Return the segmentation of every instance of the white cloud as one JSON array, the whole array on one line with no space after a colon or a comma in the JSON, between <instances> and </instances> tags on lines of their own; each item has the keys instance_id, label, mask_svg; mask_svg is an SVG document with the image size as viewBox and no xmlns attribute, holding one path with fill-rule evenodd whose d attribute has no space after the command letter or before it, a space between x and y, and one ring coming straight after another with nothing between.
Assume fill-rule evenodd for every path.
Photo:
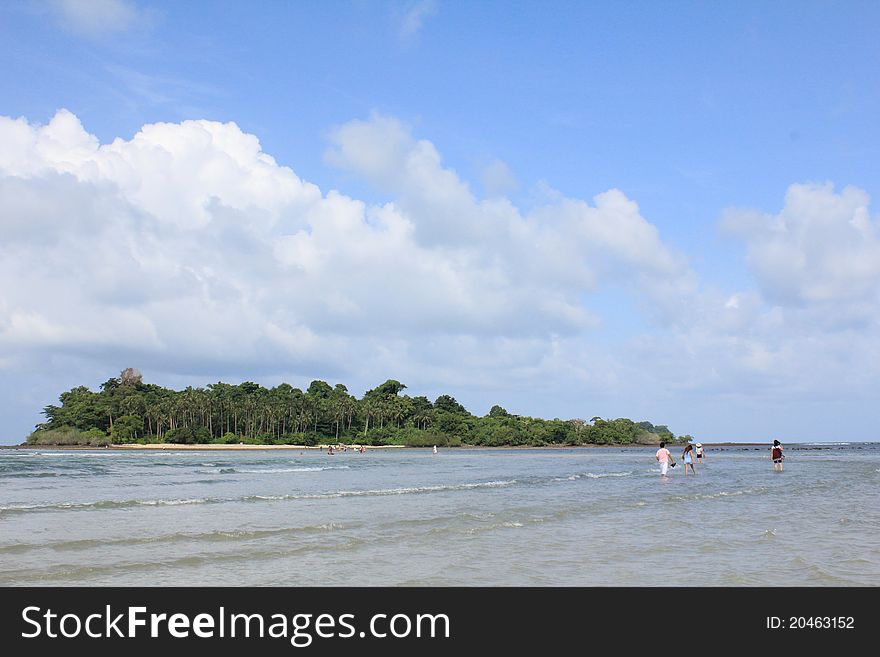
<instances>
[{"instance_id":1,"label":"white cloud","mask_svg":"<svg viewBox=\"0 0 880 657\"><path fill-rule=\"evenodd\" d=\"M725 229L742 239L746 243L748 263L769 302L787 306L817 303L834 305L845 304L851 309L855 303L862 302L874 305L880 293L880 235L877 222L869 214L869 197L862 189L847 187L837 194L830 183L822 184L797 184L789 187L783 208L776 216L750 211L727 211L723 221Z\"/></svg>"},{"instance_id":2,"label":"white cloud","mask_svg":"<svg viewBox=\"0 0 880 657\"><path fill-rule=\"evenodd\" d=\"M592 203L557 195L525 215L503 196L480 200L456 172L443 166L441 155L430 141L413 139L408 126L390 117L374 116L369 121L352 121L333 131L326 161L359 175L395 198L394 208L411 221L415 241L427 248L455 249L519 285L539 284L547 290L565 290L572 299L594 288L599 277L613 276L617 282L635 283L643 293L650 288L659 294L664 286L688 287L690 276L686 263L662 242L655 227L642 217L636 204L617 189L597 195ZM573 309L581 303L570 303Z\"/></svg>"},{"instance_id":3,"label":"white cloud","mask_svg":"<svg viewBox=\"0 0 880 657\"><path fill-rule=\"evenodd\" d=\"M436 0L419 0L407 4L399 18L399 34L401 39L405 41L411 40L415 38L421 30L426 20L436 14L438 9Z\"/></svg>"},{"instance_id":4,"label":"white cloud","mask_svg":"<svg viewBox=\"0 0 880 657\"><path fill-rule=\"evenodd\" d=\"M432 338L453 346L459 338L504 369L543 360L534 349L552 352L554 336L576 336L596 325L597 317L584 305L583 296L611 276L650 296L660 280L674 286L688 277L687 266L669 250L632 202L616 189L597 196L593 204L560 197L526 216L503 197L480 201L454 172L445 167L431 142L415 140L401 122L383 117L347 124L335 132L330 159L391 190L394 202L373 206L333 191L325 194L262 151L258 140L232 124L203 121L145 125L132 139L100 144L71 113L61 109L47 125L33 125L22 119L0 118L0 223L6 238L0 248L0 279L3 283L0 352L88 354L102 347L152 361L174 371L237 365L302 372L318 363L342 371L387 354L388 340L427 359L413 367L446 367L451 354L431 355L414 346Z\"/></svg>"},{"instance_id":5,"label":"white cloud","mask_svg":"<svg viewBox=\"0 0 880 657\"><path fill-rule=\"evenodd\" d=\"M333 130L327 160L374 184L390 200L374 205L308 183L264 152L257 138L232 123L191 121L145 125L134 137L102 144L63 109L46 126L0 116L0 367L15 375L75 359L112 371L131 365L170 376L252 378L269 375L336 378L356 389L392 375L416 389L454 392L464 398L481 388L492 403L519 400L520 412L546 412L530 404L566 404L559 414L638 414L669 421L699 413L693 399L823 399L874 389L880 377L877 235L865 192L850 187L837 194L830 186L792 185L780 214L728 212L724 225L745 240L758 290L717 290L700 284L686 262L623 192L612 188L586 201L548 190L525 211L499 193L482 198L444 161L432 142L416 139L405 124L388 116L350 122ZM595 294L629 298L650 322L618 338L602 327L616 310L591 302Z\"/></svg>"},{"instance_id":6,"label":"white cloud","mask_svg":"<svg viewBox=\"0 0 880 657\"><path fill-rule=\"evenodd\" d=\"M49 6L55 15L56 21L64 28L74 33L89 37L96 37L127 31L145 20L145 15L132 0L50 0Z\"/></svg>"},{"instance_id":7,"label":"white cloud","mask_svg":"<svg viewBox=\"0 0 880 657\"><path fill-rule=\"evenodd\" d=\"M831 184L794 184L788 188L783 209L777 214L732 209L722 215L722 229L745 243L748 265L755 277L757 289L727 293L705 289L687 297L690 311L666 333L639 336L629 354L649 364L648 371L665 372L662 384L688 395L762 400L764 413L794 400L820 406L875 395L880 379L880 247L877 220L870 217L868 193L852 186L836 192ZM818 426L824 418L815 417Z\"/></svg>"},{"instance_id":8,"label":"white cloud","mask_svg":"<svg viewBox=\"0 0 880 657\"><path fill-rule=\"evenodd\" d=\"M519 189L519 184L516 177L506 163L499 159L495 159L486 165L483 169L481 177L481 181L486 194L490 197L497 197L504 196Z\"/></svg>"}]
</instances>

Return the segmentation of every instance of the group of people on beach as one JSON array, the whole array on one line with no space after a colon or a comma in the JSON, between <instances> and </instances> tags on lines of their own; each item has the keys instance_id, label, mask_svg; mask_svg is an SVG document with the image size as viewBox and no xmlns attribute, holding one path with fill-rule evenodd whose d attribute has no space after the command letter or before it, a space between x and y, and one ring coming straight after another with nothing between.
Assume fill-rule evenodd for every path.
<instances>
[{"instance_id":1,"label":"group of people on beach","mask_svg":"<svg viewBox=\"0 0 880 657\"><path fill-rule=\"evenodd\" d=\"M333 455L337 452L345 452L351 449L361 454L365 453L365 449L364 445L354 446L349 447L348 445L338 445L334 447L333 445L328 445L327 450L327 455ZM438 454L438 449L435 444L433 447L433 454Z\"/></svg>"},{"instance_id":2,"label":"group of people on beach","mask_svg":"<svg viewBox=\"0 0 880 657\"><path fill-rule=\"evenodd\" d=\"M362 454L366 451L363 445L349 447L348 445L337 445L334 449L334 445L329 445L327 453L330 455L333 455L337 452L346 452L350 449Z\"/></svg>"},{"instance_id":3,"label":"group of people on beach","mask_svg":"<svg viewBox=\"0 0 880 657\"><path fill-rule=\"evenodd\" d=\"M689 471L696 476L695 463L703 464L705 456L703 447L700 442L692 446L689 442L684 448L681 458L685 468L684 472L687 477ZM659 464L661 476L668 477L668 467L676 467L677 463L674 459L665 442L661 442L655 457ZM774 440L771 449L771 457L774 467L774 471L782 472L784 458L783 447L779 440Z\"/></svg>"}]
</instances>

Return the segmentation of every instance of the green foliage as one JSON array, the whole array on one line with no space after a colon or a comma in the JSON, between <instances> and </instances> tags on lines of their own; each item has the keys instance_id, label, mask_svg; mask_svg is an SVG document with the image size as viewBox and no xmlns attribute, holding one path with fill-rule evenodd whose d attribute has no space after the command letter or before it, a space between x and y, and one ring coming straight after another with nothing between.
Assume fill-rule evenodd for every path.
<instances>
[{"instance_id":1,"label":"green foliage","mask_svg":"<svg viewBox=\"0 0 880 657\"><path fill-rule=\"evenodd\" d=\"M466 409L452 397L444 394L445 395L440 395L434 403L434 408L438 410L454 414L467 415L468 413Z\"/></svg>"},{"instance_id":2,"label":"green foliage","mask_svg":"<svg viewBox=\"0 0 880 657\"><path fill-rule=\"evenodd\" d=\"M34 446L42 445L49 446L76 446L103 447L110 444L110 439L104 432L97 428L81 431L73 427L66 426L53 429L38 429L29 435L26 440L26 444Z\"/></svg>"},{"instance_id":3,"label":"green foliage","mask_svg":"<svg viewBox=\"0 0 880 657\"><path fill-rule=\"evenodd\" d=\"M298 434L303 436L301 444L308 446L314 446L319 444L320 436L313 432Z\"/></svg>"},{"instance_id":4,"label":"green foliage","mask_svg":"<svg viewBox=\"0 0 880 657\"><path fill-rule=\"evenodd\" d=\"M493 417L491 415L487 418L483 418L475 427L470 437L474 444L485 446L497 446L506 445L519 446L532 444L533 439L528 430L528 423L511 417Z\"/></svg>"},{"instance_id":5,"label":"green foliage","mask_svg":"<svg viewBox=\"0 0 880 657\"><path fill-rule=\"evenodd\" d=\"M345 442L378 445L437 446L468 445L497 446L524 446L651 443L676 439L666 426L620 418L608 421L596 415L588 422L582 419L562 420L513 415L499 405L493 405L487 415L477 418L451 395L441 394L433 404L426 396L405 396L406 385L391 378L365 393L360 400L349 393L345 385L313 380L305 391L285 383L269 389L250 381L235 385L218 382L202 388L188 387L180 392L144 382L138 371L129 367L118 376L105 381L96 393L81 385L60 395L60 404L44 407L45 420L27 440L32 444L95 444L143 442L185 444L290 444L313 445Z\"/></svg>"},{"instance_id":6,"label":"green foliage","mask_svg":"<svg viewBox=\"0 0 880 657\"><path fill-rule=\"evenodd\" d=\"M499 405L493 405L490 410L489 416L495 418L504 418L509 417L509 413L504 408Z\"/></svg>"},{"instance_id":7,"label":"green foliage","mask_svg":"<svg viewBox=\"0 0 880 657\"><path fill-rule=\"evenodd\" d=\"M219 444L236 444L240 442L239 438L235 433L228 432L218 439Z\"/></svg>"},{"instance_id":8,"label":"green foliage","mask_svg":"<svg viewBox=\"0 0 880 657\"><path fill-rule=\"evenodd\" d=\"M638 437L645 432L631 420L624 418L620 418L613 420L597 420L591 428L589 432L589 442L596 444L629 444L637 442Z\"/></svg>"},{"instance_id":9,"label":"green foliage","mask_svg":"<svg viewBox=\"0 0 880 657\"><path fill-rule=\"evenodd\" d=\"M454 413L442 409L434 411L434 427L441 433L461 437L469 432L469 425L468 421L472 417L461 413Z\"/></svg>"},{"instance_id":10,"label":"green foliage","mask_svg":"<svg viewBox=\"0 0 880 657\"><path fill-rule=\"evenodd\" d=\"M460 438L443 434L433 430L421 431L411 427L400 432L399 439L394 444L402 444L409 447L431 447L435 445L439 447L448 447L461 446L462 442Z\"/></svg>"},{"instance_id":11,"label":"green foliage","mask_svg":"<svg viewBox=\"0 0 880 657\"><path fill-rule=\"evenodd\" d=\"M165 439L168 443L177 444L195 444L195 438L191 429L187 427L180 427L178 428L170 429L165 435Z\"/></svg>"},{"instance_id":12,"label":"green foliage","mask_svg":"<svg viewBox=\"0 0 880 657\"><path fill-rule=\"evenodd\" d=\"M288 433L283 436L281 440L281 444L292 445L313 445L317 443L309 440L314 438L314 434L308 436L303 433Z\"/></svg>"},{"instance_id":13,"label":"green foliage","mask_svg":"<svg viewBox=\"0 0 880 657\"><path fill-rule=\"evenodd\" d=\"M144 422L142 418L131 415L125 415L116 419L111 429L110 434L113 442L117 444L135 442L144 435Z\"/></svg>"},{"instance_id":14,"label":"green foliage","mask_svg":"<svg viewBox=\"0 0 880 657\"><path fill-rule=\"evenodd\" d=\"M91 445L104 446L110 444L110 440L106 433L97 428L92 428L85 431L81 432L81 436L89 441Z\"/></svg>"},{"instance_id":15,"label":"green foliage","mask_svg":"<svg viewBox=\"0 0 880 657\"><path fill-rule=\"evenodd\" d=\"M174 444L206 444L210 442L210 435L208 431L205 427L196 427L182 426L168 431L165 436L167 442Z\"/></svg>"},{"instance_id":16,"label":"green foliage","mask_svg":"<svg viewBox=\"0 0 880 657\"><path fill-rule=\"evenodd\" d=\"M382 384L371 390L366 392L366 396L384 397L391 396L397 396L402 390L406 389L407 386L398 381L389 379Z\"/></svg>"}]
</instances>

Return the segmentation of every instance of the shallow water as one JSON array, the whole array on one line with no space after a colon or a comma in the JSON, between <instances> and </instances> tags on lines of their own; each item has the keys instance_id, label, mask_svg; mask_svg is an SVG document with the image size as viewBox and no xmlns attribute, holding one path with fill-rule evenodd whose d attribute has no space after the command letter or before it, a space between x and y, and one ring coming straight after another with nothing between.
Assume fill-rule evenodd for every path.
<instances>
[{"instance_id":1,"label":"shallow water","mask_svg":"<svg viewBox=\"0 0 880 657\"><path fill-rule=\"evenodd\" d=\"M696 477L685 477L680 464L666 481L659 476L653 449L451 450L387 450L329 455L317 451L161 452L0 450L0 585L719 585L879 585L880 576L880 444L787 446L784 473L773 473L768 448L732 447L710 449Z\"/></svg>"}]
</instances>

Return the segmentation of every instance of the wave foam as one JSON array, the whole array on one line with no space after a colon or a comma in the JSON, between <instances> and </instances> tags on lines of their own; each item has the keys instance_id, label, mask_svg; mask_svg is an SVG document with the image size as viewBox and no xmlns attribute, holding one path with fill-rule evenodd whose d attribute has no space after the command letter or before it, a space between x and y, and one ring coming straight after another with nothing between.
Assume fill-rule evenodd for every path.
<instances>
[{"instance_id":1,"label":"wave foam","mask_svg":"<svg viewBox=\"0 0 880 657\"><path fill-rule=\"evenodd\" d=\"M378 496L386 496L440 492L462 490L505 487L515 484L517 480L506 480L504 481L495 481L459 484L412 487L405 487L382 489L372 489L356 491L345 490L332 492L297 495L255 495L244 497L241 501L260 500L267 500L276 501L306 499L327 499L353 497Z\"/></svg>"},{"instance_id":2,"label":"wave foam","mask_svg":"<svg viewBox=\"0 0 880 657\"><path fill-rule=\"evenodd\" d=\"M255 469L241 469L236 472L243 473L273 474L278 473L305 472L316 472L328 470L341 470L350 469L350 466L327 466L323 467L305 467L283 468Z\"/></svg>"},{"instance_id":3,"label":"wave foam","mask_svg":"<svg viewBox=\"0 0 880 657\"><path fill-rule=\"evenodd\" d=\"M552 480L558 482L569 481L575 481L583 478L596 479L611 477L622 477L629 476L633 473L630 471L625 472L597 473L588 472L570 475L566 477L557 477Z\"/></svg>"},{"instance_id":4,"label":"wave foam","mask_svg":"<svg viewBox=\"0 0 880 657\"><path fill-rule=\"evenodd\" d=\"M0 514L9 514L33 512L102 509L118 509L142 506L152 507L225 503L232 502L273 501L327 499L351 497L400 495L503 487L515 484L517 480L501 480L495 481L415 487L402 487L398 488L343 491L296 495L252 495L234 498L151 499L123 500L104 500L89 502L70 502L39 505L14 504L0 506Z\"/></svg>"}]
</instances>

